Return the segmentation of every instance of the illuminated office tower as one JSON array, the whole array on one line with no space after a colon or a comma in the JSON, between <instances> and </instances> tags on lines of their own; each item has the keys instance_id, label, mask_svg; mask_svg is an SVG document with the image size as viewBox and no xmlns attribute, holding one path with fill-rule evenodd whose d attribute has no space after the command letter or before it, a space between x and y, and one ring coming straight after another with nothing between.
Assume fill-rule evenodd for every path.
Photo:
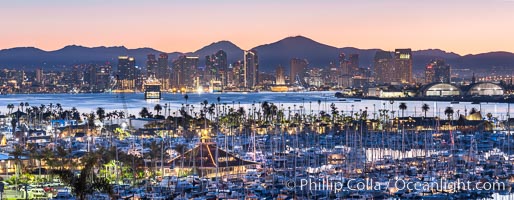
<instances>
[{"instance_id":1,"label":"illuminated office tower","mask_svg":"<svg viewBox=\"0 0 514 200\"><path fill-rule=\"evenodd\" d=\"M135 59L133 57L125 56L119 56L118 58L117 75L118 85L118 89L123 90L135 90L135 82L137 78L137 71L135 63Z\"/></svg>"},{"instance_id":2,"label":"illuminated office tower","mask_svg":"<svg viewBox=\"0 0 514 200\"><path fill-rule=\"evenodd\" d=\"M412 53L411 49L396 49L394 54L395 76L396 74L395 81L395 82L406 83L412 83Z\"/></svg>"},{"instance_id":3,"label":"illuminated office tower","mask_svg":"<svg viewBox=\"0 0 514 200\"><path fill-rule=\"evenodd\" d=\"M258 75L259 77L259 65L257 52L255 50L251 50L249 51L244 51L243 69L244 71L244 84L243 84L246 89L252 89L256 87L254 86L257 86L259 80Z\"/></svg>"},{"instance_id":4,"label":"illuminated office tower","mask_svg":"<svg viewBox=\"0 0 514 200\"><path fill-rule=\"evenodd\" d=\"M276 77L275 84L278 85L285 85L284 68L282 66L278 66L276 69Z\"/></svg>"},{"instance_id":5,"label":"illuminated office tower","mask_svg":"<svg viewBox=\"0 0 514 200\"><path fill-rule=\"evenodd\" d=\"M289 81L290 79L290 84L295 84L295 83L297 80L298 79L303 82L304 78L305 71L308 65L308 61L306 59L292 58L290 62L290 74Z\"/></svg>"},{"instance_id":6,"label":"illuminated office tower","mask_svg":"<svg viewBox=\"0 0 514 200\"><path fill-rule=\"evenodd\" d=\"M147 73L146 72L147 77L158 74L158 63L154 54L148 54L147 57L147 61L146 65Z\"/></svg>"},{"instance_id":7,"label":"illuminated office tower","mask_svg":"<svg viewBox=\"0 0 514 200\"><path fill-rule=\"evenodd\" d=\"M450 83L451 81L451 66L445 63L445 61L440 59L437 59L433 60L426 66L425 71L425 83L431 83L435 82L444 83Z\"/></svg>"},{"instance_id":8,"label":"illuminated office tower","mask_svg":"<svg viewBox=\"0 0 514 200\"><path fill-rule=\"evenodd\" d=\"M197 74L197 70L199 59L198 57L181 55L180 57L173 61L172 80L172 86L178 89L187 88L195 88L198 80Z\"/></svg>"},{"instance_id":9,"label":"illuminated office tower","mask_svg":"<svg viewBox=\"0 0 514 200\"><path fill-rule=\"evenodd\" d=\"M394 82L395 78L395 77L394 70L395 72L394 66L393 59L390 52L384 51L377 51L374 57L374 63L375 81L380 84Z\"/></svg>"}]
</instances>

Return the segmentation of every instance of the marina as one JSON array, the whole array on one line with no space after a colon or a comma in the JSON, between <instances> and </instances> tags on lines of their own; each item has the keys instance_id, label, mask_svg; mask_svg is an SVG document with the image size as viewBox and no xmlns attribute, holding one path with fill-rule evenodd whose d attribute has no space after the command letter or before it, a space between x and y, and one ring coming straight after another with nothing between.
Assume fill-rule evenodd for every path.
<instances>
[{"instance_id":1,"label":"marina","mask_svg":"<svg viewBox=\"0 0 514 200\"><path fill-rule=\"evenodd\" d=\"M303 93L193 94L163 94L161 101L145 101L141 94L105 94L5 95L2 102L14 102L25 98L27 103L9 104L2 107L2 149L5 153L0 170L5 183L6 195L13 198L80 199L333 199L511 199L511 188L514 184L513 149L514 139L510 133L509 104L480 104L445 102L400 102L359 99L347 99L343 103L328 93L307 92ZM80 179L66 179L66 173L89 174L86 183L91 189L82 191L78 184ZM74 103L76 98L91 99L83 105ZM35 160L36 155L47 155Z\"/></svg>"},{"instance_id":2,"label":"marina","mask_svg":"<svg viewBox=\"0 0 514 200\"><path fill-rule=\"evenodd\" d=\"M514 102L514 45L512 24L514 0L480 1L304 1L61 1L5 1L0 8L2 35L0 45L0 200L401 200L405 199L438 200L514 200L514 121L511 106Z\"/></svg>"}]
</instances>

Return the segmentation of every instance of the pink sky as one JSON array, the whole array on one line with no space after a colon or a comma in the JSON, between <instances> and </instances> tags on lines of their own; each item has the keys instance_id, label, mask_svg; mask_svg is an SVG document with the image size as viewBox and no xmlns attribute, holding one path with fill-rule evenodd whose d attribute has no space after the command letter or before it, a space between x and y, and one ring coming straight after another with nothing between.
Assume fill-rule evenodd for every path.
<instances>
[{"instance_id":1,"label":"pink sky","mask_svg":"<svg viewBox=\"0 0 514 200\"><path fill-rule=\"evenodd\" d=\"M163 51L193 51L213 42L221 40L229 40L244 49L249 49L258 45L273 42L288 36L302 35L323 43L338 47L377 48L392 50L396 48L408 48L417 49L437 48L462 54L477 53L493 51L507 51L514 52L514 0L436 0L432 1L384 0L330 0L322 1L286 0L238 1L234 0L200 1L173 0L169 1L115 1L87 0L79 2L63 0L44 1L27 0L3 2L0 11L0 49L22 46L33 46L47 50L54 50L70 44L89 46L125 46L129 48L150 47Z\"/></svg>"}]
</instances>

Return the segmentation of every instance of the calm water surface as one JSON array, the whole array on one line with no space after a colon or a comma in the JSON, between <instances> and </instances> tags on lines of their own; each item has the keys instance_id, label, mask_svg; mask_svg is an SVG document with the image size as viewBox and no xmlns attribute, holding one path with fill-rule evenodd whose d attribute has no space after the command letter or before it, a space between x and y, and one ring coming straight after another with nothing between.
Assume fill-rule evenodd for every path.
<instances>
[{"instance_id":1,"label":"calm water surface","mask_svg":"<svg viewBox=\"0 0 514 200\"><path fill-rule=\"evenodd\" d=\"M491 113L500 119L505 119L508 109L508 103L490 103L472 104L469 102L463 102L456 104L449 102L417 101L394 101L392 105L390 101L374 100L363 100L357 103L352 99L346 99L346 101L341 101L334 97L334 92L279 93L267 92L259 93L205 93L201 94L193 93L189 93L188 104L192 104L196 108L201 107L200 103L206 100L210 103L217 103L217 98L220 97L220 103L230 106L250 108L254 104L259 109L259 102L267 101L274 103L285 110L291 109L299 111L301 105L306 113L312 112L316 113L321 110L330 111L330 104L333 103L337 106L339 111L343 111L346 113L367 109L370 117L380 109L397 110L396 116L401 115L398 108L400 102L405 102L408 107L404 114L406 116L423 116L424 114L421 110L421 106L425 103L431 107L426 116L438 116L445 117L444 112L445 108L451 106L455 112L455 116L475 108L483 113ZM166 104L171 105L171 112L177 111L186 101L183 94L163 94L163 99L148 101L144 99L144 95L140 93L117 94L113 93L97 93L93 94L13 94L0 96L0 112L4 113L8 112L7 105L13 103L16 107L22 102L28 102L31 106L44 104L46 105L60 103L65 110L75 106L80 112L88 112L96 110L99 107L104 107L107 111L114 110L126 110L132 114L136 114L140 111L142 107L146 107L153 112L153 107L157 104Z\"/></svg>"}]
</instances>

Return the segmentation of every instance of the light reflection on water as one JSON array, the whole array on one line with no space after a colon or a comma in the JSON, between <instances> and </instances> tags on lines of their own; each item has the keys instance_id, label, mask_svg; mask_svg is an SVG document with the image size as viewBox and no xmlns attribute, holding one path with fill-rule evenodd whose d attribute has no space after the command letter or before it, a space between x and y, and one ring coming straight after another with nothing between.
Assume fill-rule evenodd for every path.
<instances>
[{"instance_id":1,"label":"light reflection on water","mask_svg":"<svg viewBox=\"0 0 514 200\"><path fill-rule=\"evenodd\" d=\"M330 104L335 103L339 110L349 114L351 111L368 110L369 116L372 117L374 112L378 112L379 109L396 110L395 116L402 115L398 108L400 102L404 102L408 105L403 116L423 116L424 114L421 110L421 106L425 103L431 107L426 116L435 116L446 117L444 114L444 109L449 106L453 107L456 116L465 112L469 112L472 108L479 110L481 109L484 117L486 113L491 113L499 119L505 119L508 107L506 103L491 103L471 104L471 102L462 102L458 104L451 104L451 102L417 101L394 101L392 105L390 101L376 100L366 100L364 99L360 102L354 102L352 98L345 101L341 101L333 96L335 92L280 93L264 92L259 93L202 93L204 94L191 93L187 94L189 97L187 103L193 105L196 109L200 107L200 103L207 99L209 104L213 103L217 103L217 98L220 97L220 103L230 106L250 108L253 103L259 109L259 102L269 101L275 104L287 111L289 107L292 111L296 108L298 112L301 105L307 114L311 112L317 113L320 109L330 113ZM86 112L94 111L97 107L104 107L107 111L114 110L124 110L124 103L130 114L137 114L142 107L146 107L153 112L153 107L158 103L162 105L167 104L171 105L171 112L175 112L186 102L183 94L163 94L163 99L156 101L145 101L143 93L129 93L125 94L107 93L99 93L95 94L22 94L0 95L0 111L4 113L8 111L6 106L11 103L15 105L16 109L20 102L28 102L31 106L43 104L47 105L51 103L55 104L60 103L65 110L75 106L79 111Z\"/></svg>"}]
</instances>

